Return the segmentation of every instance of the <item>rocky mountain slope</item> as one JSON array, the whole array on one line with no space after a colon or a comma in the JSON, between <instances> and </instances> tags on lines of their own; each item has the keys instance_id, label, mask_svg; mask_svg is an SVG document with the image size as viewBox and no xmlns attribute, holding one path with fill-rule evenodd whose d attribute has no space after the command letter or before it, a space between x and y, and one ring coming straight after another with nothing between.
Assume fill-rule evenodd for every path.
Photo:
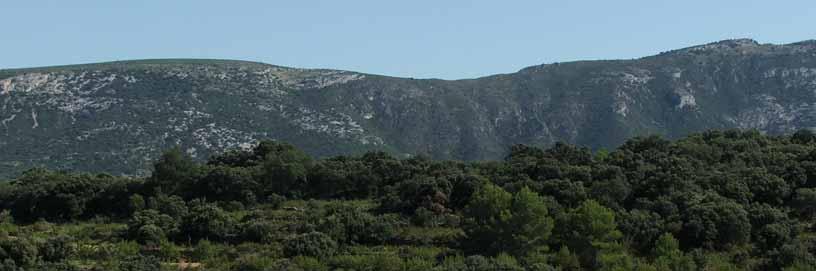
<instances>
[{"instance_id":1,"label":"rocky mountain slope","mask_svg":"<svg viewBox=\"0 0 816 271\"><path fill-rule=\"evenodd\" d=\"M151 160L164 149L177 145L194 157L202 158L229 148L244 148L263 138L290 142L317 156L357 153L375 148L399 155L425 154L435 158L472 160L501 158L511 144L548 145L560 141L610 149L631 136L653 134L676 137L697 131L714 128L757 129L771 134L788 133L798 129L816 127L816 40L784 45L760 44L752 40L728 40L633 60L593 61L548 64L526 68L516 73L453 81L398 78L344 71L297 69L250 62L214 60L144 60L43 68L0 70L0 177L12 176L35 165L74 170L99 170L127 174L145 174Z\"/></svg>"}]
</instances>

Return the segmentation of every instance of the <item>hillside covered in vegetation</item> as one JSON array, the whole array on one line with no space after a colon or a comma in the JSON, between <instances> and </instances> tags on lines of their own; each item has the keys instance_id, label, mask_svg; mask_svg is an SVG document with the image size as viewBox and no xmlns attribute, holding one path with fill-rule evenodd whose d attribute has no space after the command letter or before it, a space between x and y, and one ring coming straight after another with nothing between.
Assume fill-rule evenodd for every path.
<instances>
[{"instance_id":1,"label":"hillside covered in vegetation","mask_svg":"<svg viewBox=\"0 0 816 271\"><path fill-rule=\"evenodd\" d=\"M595 151L563 143L544 149L516 144L503 161L483 162L439 161L420 156L402 160L383 152L315 159L289 144L266 140L248 150L238 149L211 156L204 163L196 162L183 151L172 148L155 161L149 178L121 177L104 173L79 173L32 169L0 185L0 270L441 270L787 270L814 270L816 266L816 135L804 129L790 136L768 136L755 131L728 130L697 133L673 142L657 137L634 137L613 151Z\"/></svg>"},{"instance_id":2,"label":"hillside covered in vegetation","mask_svg":"<svg viewBox=\"0 0 816 271\"><path fill-rule=\"evenodd\" d=\"M548 148L559 141L593 148L615 148L631 137L658 134L671 140L710 129L755 129L771 135L791 134L799 129L816 129L816 40L784 44L761 44L752 40L727 40L635 59L553 63L528 67L515 72L465 80L448 80L401 78L348 71L292 68L245 61L184 59L145 60L25 69L0 70L0 174L0 178L10 178L33 166L57 170L107 172L114 175L149 176L151 164L165 150L176 146L200 162L227 149L247 147L267 138L292 144L311 156L321 158L381 151L402 159L420 153L433 159L474 161L503 159L512 145L520 144Z\"/></svg>"}]
</instances>

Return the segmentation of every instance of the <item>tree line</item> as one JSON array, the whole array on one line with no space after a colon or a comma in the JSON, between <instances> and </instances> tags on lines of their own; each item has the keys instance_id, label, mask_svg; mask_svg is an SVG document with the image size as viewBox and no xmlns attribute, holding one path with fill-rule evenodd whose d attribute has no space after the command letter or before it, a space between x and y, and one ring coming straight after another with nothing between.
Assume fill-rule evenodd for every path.
<instances>
[{"instance_id":1,"label":"tree line","mask_svg":"<svg viewBox=\"0 0 816 271\"><path fill-rule=\"evenodd\" d=\"M33 169L0 186L0 270L156 270L187 267L203 270L721 270L815 270L816 235L813 222L816 217L816 135L806 129L789 136L768 136L755 131L707 131L672 141L655 136L632 138L613 151L592 151L587 148L559 143L549 148L515 145L503 161L438 161L419 156L401 160L383 152L315 159L289 144L266 140L249 150L230 150L198 163L177 148L166 151L155 163L151 176L141 178ZM94 228L94 233L70 235L79 228ZM96 249L111 245L108 254L97 255Z\"/></svg>"}]
</instances>

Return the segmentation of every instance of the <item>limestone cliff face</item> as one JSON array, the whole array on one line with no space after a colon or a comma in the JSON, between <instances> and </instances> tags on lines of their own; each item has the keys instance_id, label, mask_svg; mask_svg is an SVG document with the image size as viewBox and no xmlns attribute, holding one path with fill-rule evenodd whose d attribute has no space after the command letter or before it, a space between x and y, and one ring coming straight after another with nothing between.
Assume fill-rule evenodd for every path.
<instances>
[{"instance_id":1,"label":"limestone cliff face","mask_svg":"<svg viewBox=\"0 0 816 271\"><path fill-rule=\"evenodd\" d=\"M251 62L204 60L153 60L0 71L0 177L9 177L35 165L74 170L100 170L128 174L146 174L150 161L166 148L179 146L198 159L231 148L246 148L262 138L288 141L318 156L356 153L376 149L401 155L424 154L443 159L500 159L510 145L521 143L545 146L560 141L610 149L631 136L654 134L675 137L711 128L757 129L772 134L789 133L798 129L816 127L816 42L810 41L784 45L759 44L751 40L730 40L668 52L635 60L572 62L528 67L516 73L458 81L404 79L342 71L296 69Z\"/></svg>"}]
</instances>

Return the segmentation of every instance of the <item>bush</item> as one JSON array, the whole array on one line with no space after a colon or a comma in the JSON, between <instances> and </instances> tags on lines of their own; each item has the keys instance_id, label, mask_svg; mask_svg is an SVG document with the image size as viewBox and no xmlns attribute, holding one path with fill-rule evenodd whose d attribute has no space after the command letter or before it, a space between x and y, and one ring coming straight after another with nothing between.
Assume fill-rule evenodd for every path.
<instances>
[{"instance_id":1,"label":"bush","mask_svg":"<svg viewBox=\"0 0 816 271\"><path fill-rule=\"evenodd\" d=\"M151 197L148 201L148 208L153 209L163 214L176 218L181 218L187 216L188 212L188 208L186 202L181 197L173 195L171 196L161 194L155 197Z\"/></svg>"},{"instance_id":2,"label":"bush","mask_svg":"<svg viewBox=\"0 0 816 271\"><path fill-rule=\"evenodd\" d=\"M361 207L337 204L333 204L326 207L326 212L322 214L317 222L318 226L318 231L323 232L329 235L335 240L342 244L381 244L390 239L395 235L396 229L396 223L392 217L377 217L365 211Z\"/></svg>"},{"instance_id":3,"label":"bush","mask_svg":"<svg viewBox=\"0 0 816 271\"><path fill-rule=\"evenodd\" d=\"M809 271L816 270L816 265L803 262L797 262L785 268L784 267L783 271Z\"/></svg>"},{"instance_id":4,"label":"bush","mask_svg":"<svg viewBox=\"0 0 816 271\"><path fill-rule=\"evenodd\" d=\"M13 261L19 267L25 267L34 265L37 261L38 257L38 250L35 244L32 243L29 239L23 238L8 238L0 241L0 260L4 260L8 259Z\"/></svg>"},{"instance_id":5,"label":"bush","mask_svg":"<svg viewBox=\"0 0 816 271\"><path fill-rule=\"evenodd\" d=\"M816 217L816 189L812 188L801 188L795 190L795 194L793 198L792 203L793 207L797 210L798 214L803 217L809 219Z\"/></svg>"},{"instance_id":6,"label":"bush","mask_svg":"<svg viewBox=\"0 0 816 271\"><path fill-rule=\"evenodd\" d=\"M120 271L154 271L161 270L161 262L157 258L150 256L134 255L125 258L119 263L118 267Z\"/></svg>"},{"instance_id":7,"label":"bush","mask_svg":"<svg viewBox=\"0 0 816 271\"><path fill-rule=\"evenodd\" d=\"M325 257L333 255L337 248L337 243L329 236L320 232L312 232L310 233L302 234L285 241L283 249L284 254L288 257L300 256Z\"/></svg>"},{"instance_id":8,"label":"bush","mask_svg":"<svg viewBox=\"0 0 816 271\"><path fill-rule=\"evenodd\" d=\"M275 193L273 193L267 197L266 203L270 205L272 208L277 209L281 207L286 200L286 197L280 195Z\"/></svg>"},{"instance_id":9,"label":"bush","mask_svg":"<svg viewBox=\"0 0 816 271\"><path fill-rule=\"evenodd\" d=\"M465 236L464 232L458 228L441 228L419 227L405 227L400 229L400 231L395 238L397 242L410 244L419 246L434 245L446 246L454 244Z\"/></svg>"},{"instance_id":10,"label":"bush","mask_svg":"<svg viewBox=\"0 0 816 271\"><path fill-rule=\"evenodd\" d=\"M245 222L241 228L242 230L242 240L246 241L267 243L273 241L275 237L277 230L276 226L272 222L261 220L250 220L252 221Z\"/></svg>"},{"instance_id":11,"label":"bush","mask_svg":"<svg viewBox=\"0 0 816 271\"><path fill-rule=\"evenodd\" d=\"M128 232L130 236L136 240L145 244L162 240L166 237L176 235L179 231L179 224L178 220L166 214L159 213L157 210L148 209L135 213L128 222Z\"/></svg>"},{"instance_id":12,"label":"bush","mask_svg":"<svg viewBox=\"0 0 816 271\"><path fill-rule=\"evenodd\" d=\"M71 174L40 169L28 170L14 182L11 201L6 203L16 221L31 222L41 219L46 219L50 221L69 221L88 216L94 201L98 204L106 203L112 205L117 203L100 197L118 180L108 175Z\"/></svg>"},{"instance_id":13,"label":"bush","mask_svg":"<svg viewBox=\"0 0 816 271\"><path fill-rule=\"evenodd\" d=\"M114 251L115 249L115 257L122 258L138 254L141 250L141 246L137 242L131 241L122 242L115 244Z\"/></svg>"},{"instance_id":14,"label":"bush","mask_svg":"<svg viewBox=\"0 0 816 271\"><path fill-rule=\"evenodd\" d=\"M411 271L419 271L432 270L434 266L435 262L430 260L419 258L409 258L404 261L402 270Z\"/></svg>"},{"instance_id":15,"label":"bush","mask_svg":"<svg viewBox=\"0 0 816 271\"><path fill-rule=\"evenodd\" d=\"M129 208L131 213L136 213L136 212L144 210L147 206L144 197L138 194L135 194L129 197Z\"/></svg>"},{"instance_id":16,"label":"bush","mask_svg":"<svg viewBox=\"0 0 816 271\"><path fill-rule=\"evenodd\" d=\"M311 257L298 256L292 259L292 263L301 269L305 271L325 271L329 270L329 267L318 259Z\"/></svg>"},{"instance_id":17,"label":"bush","mask_svg":"<svg viewBox=\"0 0 816 271\"><path fill-rule=\"evenodd\" d=\"M748 218L748 212L740 205L730 200L717 196L713 196L702 202L691 206L687 211L684 220L683 231L683 235L680 239L695 247L702 246L708 248L721 248L743 244L750 240L751 228L752 226Z\"/></svg>"},{"instance_id":18,"label":"bush","mask_svg":"<svg viewBox=\"0 0 816 271\"><path fill-rule=\"evenodd\" d=\"M57 263L42 262L35 266L32 270L43 271L77 271L81 270L80 268L75 265L68 263L61 262Z\"/></svg>"},{"instance_id":19,"label":"bush","mask_svg":"<svg viewBox=\"0 0 816 271\"><path fill-rule=\"evenodd\" d=\"M216 205L211 203L204 203L193 206L190 210L190 214L184 219L182 226L182 234L186 236L188 240L196 241L202 239L227 241L234 236L236 225L235 219L231 215L220 208Z\"/></svg>"},{"instance_id":20,"label":"bush","mask_svg":"<svg viewBox=\"0 0 816 271\"><path fill-rule=\"evenodd\" d=\"M142 244L149 245L156 245L165 240L167 240L163 230L157 226L150 224L149 225L145 225L139 228L137 231L135 238L136 241Z\"/></svg>"},{"instance_id":21,"label":"bush","mask_svg":"<svg viewBox=\"0 0 816 271\"><path fill-rule=\"evenodd\" d=\"M261 271L274 270L275 265L275 261L269 258L265 257L260 257L256 255L252 254L253 255L246 255L238 259L236 264L230 269L236 271Z\"/></svg>"},{"instance_id":22,"label":"bush","mask_svg":"<svg viewBox=\"0 0 816 271\"><path fill-rule=\"evenodd\" d=\"M399 271L403 270L403 262L399 256L391 254L381 253L370 257L371 261L366 264L375 270L390 271Z\"/></svg>"},{"instance_id":23,"label":"bush","mask_svg":"<svg viewBox=\"0 0 816 271\"><path fill-rule=\"evenodd\" d=\"M231 201L227 202L220 202L219 206L226 211L231 212L236 212L245 210L245 205L242 203L238 201Z\"/></svg>"},{"instance_id":24,"label":"bush","mask_svg":"<svg viewBox=\"0 0 816 271\"><path fill-rule=\"evenodd\" d=\"M21 268L19 268L14 260L6 258L1 261L0 262L0 271L26 271Z\"/></svg>"},{"instance_id":25,"label":"bush","mask_svg":"<svg viewBox=\"0 0 816 271\"><path fill-rule=\"evenodd\" d=\"M46 239L41 245L40 244L39 253L44 261L53 262L59 262L64 260L71 256L74 252L71 244L74 240L73 238L66 236L57 236Z\"/></svg>"},{"instance_id":26,"label":"bush","mask_svg":"<svg viewBox=\"0 0 816 271\"><path fill-rule=\"evenodd\" d=\"M210 259L216 256L217 250L215 246L211 242L207 240L200 240L191 251L190 256L192 261L202 262L206 260Z\"/></svg>"},{"instance_id":27,"label":"bush","mask_svg":"<svg viewBox=\"0 0 816 271\"><path fill-rule=\"evenodd\" d=\"M513 257L506 254L501 254L494 258L489 258L478 255L470 256L465 259L466 270L480 271L497 270L518 271L522 271L524 270Z\"/></svg>"},{"instance_id":28,"label":"bush","mask_svg":"<svg viewBox=\"0 0 816 271\"><path fill-rule=\"evenodd\" d=\"M173 243L166 240L162 240L151 247L144 247L142 253L142 254L152 256L163 262L177 262L181 255L181 250Z\"/></svg>"},{"instance_id":29,"label":"bush","mask_svg":"<svg viewBox=\"0 0 816 271\"><path fill-rule=\"evenodd\" d=\"M521 189L518 193L512 194L493 184L487 184L481 188L473 195L473 199L467 206L465 210L466 221L463 227L466 233L467 248L476 252L494 255L504 252L512 253L519 256L546 248L546 244L553 228L553 220L549 217L547 205L540 196L526 187Z\"/></svg>"}]
</instances>

